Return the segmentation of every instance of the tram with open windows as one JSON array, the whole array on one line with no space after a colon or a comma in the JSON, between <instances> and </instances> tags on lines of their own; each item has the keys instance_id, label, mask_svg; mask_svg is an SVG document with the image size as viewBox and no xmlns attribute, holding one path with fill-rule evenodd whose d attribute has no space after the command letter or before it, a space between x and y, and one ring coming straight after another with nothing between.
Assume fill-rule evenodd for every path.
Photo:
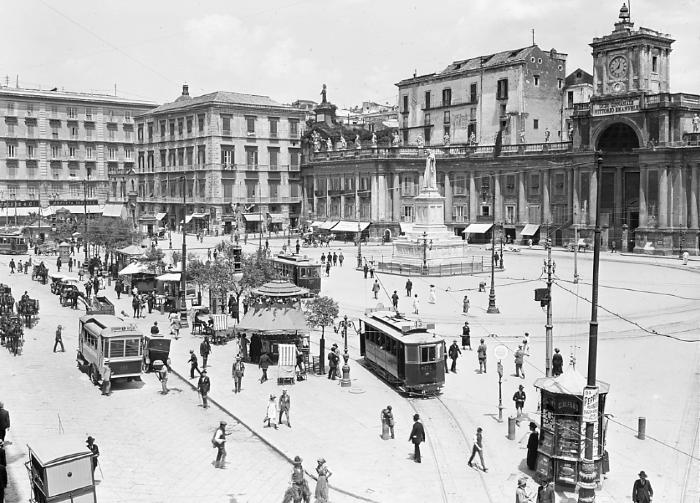
<instances>
[{"instance_id":1,"label":"tram with open windows","mask_svg":"<svg viewBox=\"0 0 700 503\"><path fill-rule=\"evenodd\" d=\"M279 254L269 259L274 267L279 279L285 279L298 286L304 288L315 294L319 294L321 287L321 264L312 262L307 256Z\"/></svg>"},{"instance_id":2,"label":"tram with open windows","mask_svg":"<svg viewBox=\"0 0 700 503\"><path fill-rule=\"evenodd\" d=\"M113 315L98 314L79 317L79 341L77 359L79 368L90 376L91 380L96 384L101 380L108 365L111 372L111 379L127 378L132 379L140 379L142 367L143 347L143 336L135 324Z\"/></svg>"},{"instance_id":3,"label":"tram with open windows","mask_svg":"<svg viewBox=\"0 0 700 503\"><path fill-rule=\"evenodd\" d=\"M364 358L365 365L376 374L403 392L414 395L434 395L439 393L445 381L444 355L446 350L444 338L434 333L434 323L424 323L417 319L409 319L394 311L378 310L368 310L364 316L360 318L360 353Z\"/></svg>"},{"instance_id":4,"label":"tram with open windows","mask_svg":"<svg viewBox=\"0 0 700 503\"><path fill-rule=\"evenodd\" d=\"M9 254L16 255L27 254L28 248L27 239L19 230L15 231L6 230L8 231L0 231L0 254Z\"/></svg>"}]
</instances>

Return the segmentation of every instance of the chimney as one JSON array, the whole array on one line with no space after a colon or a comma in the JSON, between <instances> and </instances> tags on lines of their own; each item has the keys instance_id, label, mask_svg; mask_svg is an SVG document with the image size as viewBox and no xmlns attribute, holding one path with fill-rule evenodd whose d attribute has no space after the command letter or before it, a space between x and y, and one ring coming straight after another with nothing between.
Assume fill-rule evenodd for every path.
<instances>
[{"instance_id":1,"label":"chimney","mask_svg":"<svg viewBox=\"0 0 700 503\"><path fill-rule=\"evenodd\" d=\"M185 96L189 96L188 84L183 84L182 89L182 95Z\"/></svg>"}]
</instances>

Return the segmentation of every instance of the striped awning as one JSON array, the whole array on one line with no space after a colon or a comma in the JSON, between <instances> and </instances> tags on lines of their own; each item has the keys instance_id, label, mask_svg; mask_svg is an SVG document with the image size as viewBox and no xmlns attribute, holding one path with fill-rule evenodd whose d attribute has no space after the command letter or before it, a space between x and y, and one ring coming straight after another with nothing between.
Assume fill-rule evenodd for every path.
<instances>
[{"instance_id":1,"label":"striped awning","mask_svg":"<svg viewBox=\"0 0 700 503\"><path fill-rule=\"evenodd\" d=\"M537 224L526 224L524 228L522 229L521 234L523 236L534 236L537 232L538 231L540 226Z\"/></svg>"}]
</instances>

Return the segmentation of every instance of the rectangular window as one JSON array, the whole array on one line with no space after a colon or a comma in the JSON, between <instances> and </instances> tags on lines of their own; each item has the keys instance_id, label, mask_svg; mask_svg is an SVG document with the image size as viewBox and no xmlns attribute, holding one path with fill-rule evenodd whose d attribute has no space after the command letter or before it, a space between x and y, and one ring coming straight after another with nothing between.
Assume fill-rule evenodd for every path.
<instances>
[{"instance_id":1,"label":"rectangular window","mask_svg":"<svg viewBox=\"0 0 700 503\"><path fill-rule=\"evenodd\" d=\"M401 178L401 196L415 196L414 192L415 180L414 175L403 175Z\"/></svg>"},{"instance_id":2,"label":"rectangular window","mask_svg":"<svg viewBox=\"0 0 700 503\"><path fill-rule=\"evenodd\" d=\"M92 120L93 116L92 112L92 108L88 107L86 107L85 112L85 119L88 120Z\"/></svg>"},{"instance_id":3,"label":"rectangular window","mask_svg":"<svg viewBox=\"0 0 700 503\"><path fill-rule=\"evenodd\" d=\"M430 125L431 123L431 118L430 113L425 113L424 116L424 125Z\"/></svg>"},{"instance_id":4,"label":"rectangular window","mask_svg":"<svg viewBox=\"0 0 700 503\"><path fill-rule=\"evenodd\" d=\"M280 149L278 148L274 148L270 147L269 149L268 147L269 161L269 165L270 169L277 169L278 165L278 160Z\"/></svg>"},{"instance_id":5,"label":"rectangular window","mask_svg":"<svg viewBox=\"0 0 700 503\"><path fill-rule=\"evenodd\" d=\"M450 111L445 111L443 115L443 124L450 124Z\"/></svg>"},{"instance_id":6,"label":"rectangular window","mask_svg":"<svg viewBox=\"0 0 700 503\"><path fill-rule=\"evenodd\" d=\"M164 138L166 135L166 121L162 120L161 120L159 124L160 126L160 134L161 138Z\"/></svg>"},{"instance_id":7,"label":"rectangular window","mask_svg":"<svg viewBox=\"0 0 700 503\"><path fill-rule=\"evenodd\" d=\"M280 184L278 181L270 181L269 184L269 194L270 198L275 199L279 196L279 192Z\"/></svg>"},{"instance_id":8,"label":"rectangular window","mask_svg":"<svg viewBox=\"0 0 700 503\"><path fill-rule=\"evenodd\" d=\"M538 196L540 192L540 174L531 174L529 178L529 182L528 187L530 196Z\"/></svg>"},{"instance_id":9,"label":"rectangular window","mask_svg":"<svg viewBox=\"0 0 700 503\"><path fill-rule=\"evenodd\" d=\"M516 179L515 175L506 175L506 179L505 192L506 194L513 195L515 192L515 187Z\"/></svg>"},{"instance_id":10,"label":"rectangular window","mask_svg":"<svg viewBox=\"0 0 700 503\"><path fill-rule=\"evenodd\" d=\"M409 110L408 101L408 97L409 96L405 95L403 96L402 97L402 106L403 104L402 111L404 112L408 112Z\"/></svg>"},{"instance_id":11,"label":"rectangular window","mask_svg":"<svg viewBox=\"0 0 700 503\"><path fill-rule=\"evenodd\" d=\"M181 118L177 120L177 122L178 136L182 137L184 129L184 120Z\"/></svg>"},{"instance_id":12,"label":"rectangular window","mask_svg":"<svg viewBox=\"0 0 700 503\"><path fill-rule=\"evenodd\" d=\"M450 106L451 104L451 88L447 88L442 90L442 106Z\"/></svg>"},{"instance_id":13,"label":"rectangular window","mask_svg":"<svg viewBox=\"0 0 700 503\"><path fill-rule=\"evenodd\" d=\"M574 92L572 91L568 91L567 94L567 108L574 108Z\"/></svg>"},{"instance_id":14,"label":"rectangular window","mask_svg":"<svg viewBox=\"0 0 700 503\"><path fill-rule=\"evenodd\" d=\"M401 215L402 221L407 222L412 222L413 220L413 210L414 210L413 206L403 206L402 209Z\"/></svg>"},{"instance_id":15,"label":"rectangular window","mask_svg":"<svg viewBox=\"0 0 700 503\"><path fill-rule=\"evenodd\" d=\"M508 97L508 79L501 79L497 81L497 99L507 99Z\"/></svg>"},{"instance_id":16,"label":"rectangular window","mask_svg":"<svg viewBox=\"0 0 700 503\"><path fill-rule=\"evenodd\" d=\"M15 158L16 156L16 145L12 144L7 144L7 156L11 158Z\"/></svg>"},{"instance_id":17,"label":"rectangular window","mask_svg":"<svg viewBox=\"0 0 700 503\"><path fill-rule=\"evenodd\" d=\"M558 77L557 82L558 89L562 89L563 87L563 79L559 78Z\"/></svg>"},{"instance_id":18,"label":"rectangular window","mask_svg":"<svg viewBox=\"0 0 700 503\"><path fill-rule=\"evenodd\" d=\"M255 181L248 181L247 179L245 183L246 187L246 195L248 199L254 199L257 195L257 182Z\"/></svg>"},{"instance_id":19,"label":"rectangular window","mask_svg":"<svg viewBox=\"0 0 700 503\"><path fill-rule=\"evenodd\" d=\"M73 107L69 107L68 106L67 111L68 118L72 119L76 119L78 115L77 108Z\"/></svg>"},{"instance_id":20,"label":"rectangular window","mask_svg":"<svg viewBox=\"0 0 700 503\"><path fill-rule=\"evenodd\" d=\"M455 195L466 195L466 177L463 175L456 175L454 179L454 183L453 187Z\"/></svg>"},{"instance_id":21,"label":"rectangular window","mask_svg":"<svg viewBox=\"0 0 700 503\"><path fill-rule=\"evenodd\" d=\"M153 137L153 123L148 123L147 129L148 139L149 142L152 141Z\"/></svg>"},{"instance_id":22,"label":"rectangular window","mask_svg":"<svg viewBox=\"0 0 700 503\"><path fill-rule=\"evenodd\" d=\"M109 352L110 358L120 358L124 356L124 340L111 340L110 343Z\"/></svg>"},{"instance_id":23,"label":"rectangular window","mask_svg":"<svg viewBox=\"0 0 700 503\"><path fill-rule=\"evenodd\" d=\"M227 136L231 135L231 116L227 115L223 115L225 116L222 116L222 134Z\"/></svg>"},{"instance_id":24,"label":"rectangular window","mask_svg":"<svg viewBox=\"0 0 700 503\"><path fill-rule=\"evenodd\" d=\"M430 91L426 91L425 94L425 109L430 109L431 107L431 93Z\"/></svg>"},{"instance_id":25,"label":"rectangular window","mask_svg":"<svg viewBox=\"0 0 700 503\"><path fill-rule=\"evenodd\" d=\"M172 139L175 135L175 121L170 121L169 124L169 134Z\"/></svg>"},{"instance_id":26,"label":"rectangular window","mask_svg":"<svg viewBox=\"0 0 700 503\"><path fill-rule=\"evenodd\" d=\"M470 103L476 103L477 101L477 85L476 83L472 83L471 85L470 83L470 94L469 99Z\"/></svg>"},{"instance_id":27,"label":"rectangular window","mask_svg":"<svg viewBox=\"0 0 700 503\"><path fill-rule=\"evenodd\" d=\"M27 130L27 135L30 137L34 137L35 135L35 124L31 123L27 123L29 124L26 124Z\"/></svg>"},{"instance_id":28,"label":"rectangular window","mask_svg":"<svg viewBox=\"0 0 700 503\"><path fill-rule=\"evenodd\" d=\"M299 126L299 121L295 119L290 119L289 121L290 133L290 137L294 138L298 137L299 133L298 124Z\"/></svg>"},{"instance_id":29,"label":"rectangular window","mask_svg":"<svg viewBox=\"0 0 700 503\"><path fill-rule=\"evenodd\" d=\"M421 358L420 363L430 363L436 361L436 348L435 344L430 346L420 346L421 354Z\"/></svg>"},{"instance_id":30,"label":"rectangular window","mask_svg":"<svg viewBox=\"0 0 700 503\"><path fill-rule=\"evenodd\" d=\"M658 71L658 57L656 56L652 56L652 72L657 73Z\"/></svg>"},{"instance_id":31,"label":"rectangular window","mask_svg":"<svg viewBox=\"0 0 700 503\"><path fill-rule=\"evenodd\" d=\"M123 113L125 122L130 122L131 120L131 111L129 110L124 110Z\"/></svg>"},{"instance_id":32,"label":"rectangular window","mask_svg":"<svg viewBox=\"0 0 700 503\"><path fill-rule=\"evenodd\" d=\"M554 178L554 183L553 192L555 196L563 196L565 193L565 177L564 173L555 173Z\"/></svg>"},{"instance_id":33,"label":"rectangular window","mask_svg":"<svg viewBox=\"0 0 700 503\"><path fill-rule=\"evenodd\" d=\"M464 220L464 216L466 212L464 206L454 206L453 209L453 215L456 221L459 222L463 222Z\"/></svg>"},{"instance_id":34,"label":"rectangular window","mask_svg":"<svg viewBox=\"0 0 700 503\"><path fill-rule=\"evenodd\" d=\"M61 146L59 145L52 145L51 148L51 154L53 159L59 159L61 155Z\"/></svg>"},{"instance_id":35,"label":"rectangular window","mask_svg":"<svg viewBox=\"0 0 700 503\"><path fill-rule=\"evenodd\" d=\"M116 135L116 130L112 128L109 128L108 131L108 139L111 141L115 141Z\"/></svg>"},{"instance_id":36,"label":"rectangular window","mask_svg":"<svg viewBox=\"0 0 700 503\"><path fill-rule=\"evenodd\" d=\"M515 206L513 205L506 205L505 208L506 212L505 221L506 224L514 224L515 222Z\"/></svg>"},{"instance_id":37,"label":"rectangular window","mask_svg":"<svg viewBox=\"0 0 700 503\"><path fill-rule=\"evenodd\" d=\"M27 148L27 155L28 159L34 159L35 157L35 146L30 144L28 144L26 148Z\"/></svg>"},{"instance_id":38,"label":"rectangular window","mask_svg":"<svg viewBox=\"0 0 700 503\"><path fill-rule=\"evenodd\" d=\"M186 124L187 131L188 135L192 133L193 119L192 117L187 117Z\"/></svg>"},{"instance_id":39,"label":"rectangular window","mask_svg":"<svg viewBox=\"0 0 700 503\"><path fill-rule=\"evenodd\" d=\"M94 150L92 146L87 146L86 149L86 158L89 159L93 159L94 155Z\"/></svg>"},{"instance_id":40,"label":"rectangular window","mask_svg":"<svg viewBox=\"0 0 700 503\"><path fill-rule=\"evenodd\" d=\"M257 148L246 147L245 152L246 150L246 166L249 168L256 169L258 162L258 153Z\"/></svg>"},{"instance_id":41,"label":"rectangular window","mask_svg":"<svg viewBox=\"0 0 700 503\"><path fill-rule=\"evenodd\" d=\"M234 162L234 149L230 148L222 148L222 159L221 161L225 168L229 168L233 166Z\"/></svg>"},{"instance_id":42,"label":"rectangular window","mask_svg":"<svg viewBox=\"0 0 700 503\"><path fill-rule=\"evenodd\" d=\"M247 116L246 118L247 132L248 135L254 135L255 133L255 122L256 118L253 116Z\"/></svg>"},{"instance_id":43,"label":"rectangular window","mask_svg":"<svg viewBox=\"0 0 700 503\"><path fill-rule=\"evenodd\" d=\"M300 154L298 150L291 150L290 148L289 152L290 160L290 167L298 169L300 164Z\"/></svg>"},{"instance_id":44,"label":"rectangular window","mask_svg":"<svg viewBox=\"0 0 700 503\"><path fill-rule=\"evenodd\" d=\"M535 87L539 86L540 78L540 76L538 75L534 75L533 78L533 82Z\"/></svg>"},{"instance_id":45,"label":"rectangular window","mask_svg":"<svg viewBox=\"0 0 700 503\"><path fill-rule=\"evenodd\" d=\"M125 151L125 159L126 161L130 161L133 160L133 150L129 148L126 148Z\"/></svg>"},{"instance_id":46,"label":"rectangular window","mask_svg":"<svg viewBox=\"0 0 700 503\"><path fill-rule=\"evenodd\" d=\"M539 128L539 120L537 119L533 119L533 128L534 130L538 130Z\"/></svg>"},{"instance_id":47,"label":"rectangular window","mask_svg":"<svg viewBox=\"0 0 700 503\"><path fill-rule=\"evenodd\" d=\"M143 124L139 124L137 130L137 140L140 142L142 142L144 138L144 129Z\"/></svg>"},{"instance_id":48,"label":"rectangular window","mask_svg":"<svg viewBox=\"0 0 700 503\"><path fill-rule=\"evenodd\" d=\"M205 115L203 114L201 114L197 116L198 118L198 130L200 133L204 132Z\"/></svg>"},{"instance_id":49,"label":"rectangular window","mask_svg":"<svg viewBox=\"0 0 700 503\"><path fill-rule=\"evenodd\" d=\"M270 137L274 138L277 137L278 133L278 127L279 119L275 118L269 118Z\"/></svg>"},{"instance_id":50,"label":"rectangular window","mask_svg":"<svg viewBox=\"0 0 700 503\"><path fill-rule=\"evenodd\" d=\"M108 150L108 159L111 160L116 160L116 153L117 151L115 147L109 147Z\"/></svg>"},{"instance_id":51,"label":"rectangular window","mask_svg":"<svg viewBox=\"0 0 700 503\"><path fill-rule=\"evenodd\" d=\"M71 159L75 159L76 157L76 150L77 150L75 146L71 145L70 147L69 145L69 158Z\"/></svg>"}]
</instances>

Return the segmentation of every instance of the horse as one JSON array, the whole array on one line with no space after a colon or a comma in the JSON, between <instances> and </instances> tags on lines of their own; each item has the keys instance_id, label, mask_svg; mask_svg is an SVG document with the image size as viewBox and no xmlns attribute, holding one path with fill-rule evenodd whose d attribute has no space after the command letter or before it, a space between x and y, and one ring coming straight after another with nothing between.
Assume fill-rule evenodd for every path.
<instances>
[{"instance_id":1,"label":"horse","mask_svg":"<svg viewBox=\"0 0 700 503\"><path fill-rule=\"evenodd\" d=\"M310 500L310 493L307 495L305 495L305 491L303 487L299 485L295 484L291 484L287 489L284 494L283 503L300 503L304 502L308 503Z\"/></svg>"}]
</instances>

